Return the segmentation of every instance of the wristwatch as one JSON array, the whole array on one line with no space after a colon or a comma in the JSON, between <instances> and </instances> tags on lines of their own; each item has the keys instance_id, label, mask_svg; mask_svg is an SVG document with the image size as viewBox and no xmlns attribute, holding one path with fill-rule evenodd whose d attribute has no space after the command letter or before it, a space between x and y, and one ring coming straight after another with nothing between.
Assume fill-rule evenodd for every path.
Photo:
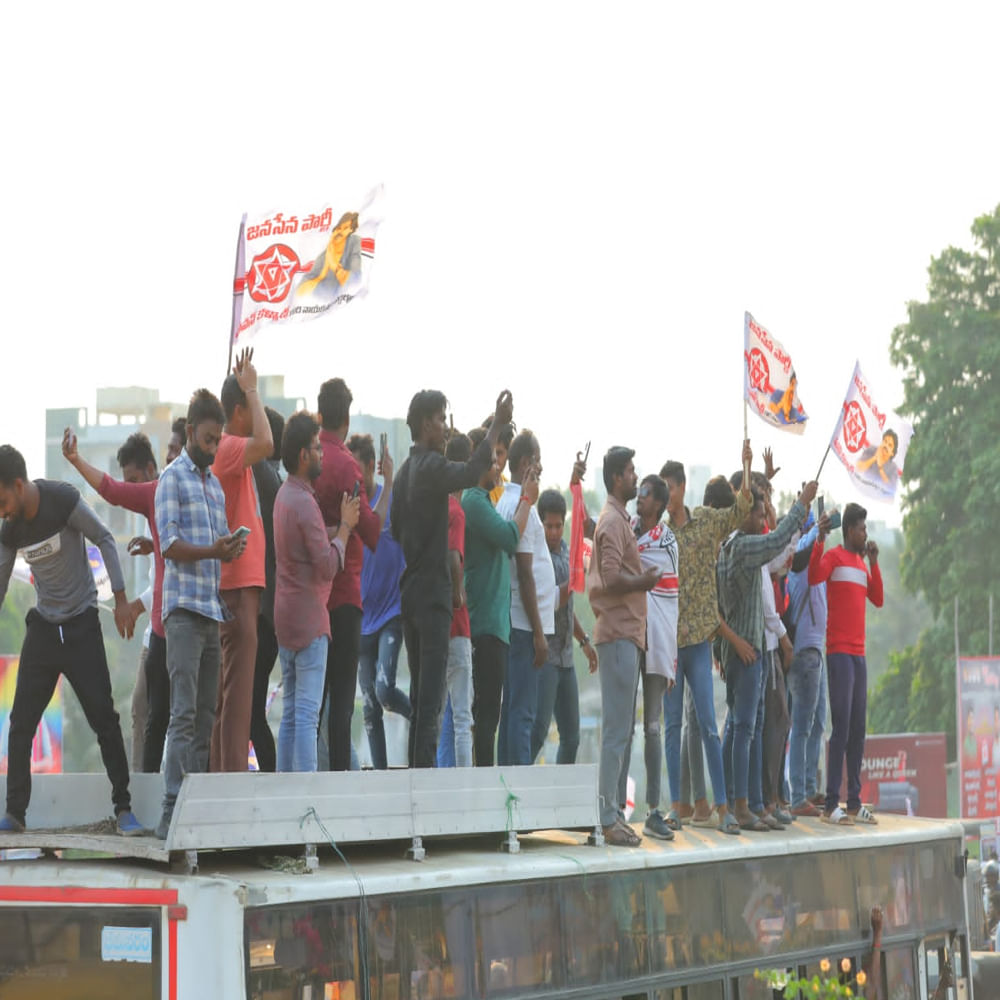
<instances>
[{"instance_id":1,"label":"wristwatch","mask_svg":"<svg viewBox=\"0 0 1000 1000\"><path fill-rule=\"evenodd\" d=\"M591 644L591 639L590 635L585 633L583 638L579 642L580 649L584 649Z\"/></svg>"}]
</instances>

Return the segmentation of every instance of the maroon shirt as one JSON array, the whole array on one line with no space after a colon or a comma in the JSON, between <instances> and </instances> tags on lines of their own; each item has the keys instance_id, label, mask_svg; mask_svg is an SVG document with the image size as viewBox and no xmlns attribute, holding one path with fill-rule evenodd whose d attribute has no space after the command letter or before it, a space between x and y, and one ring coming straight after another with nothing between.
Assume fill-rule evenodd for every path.
<instances>
[{"instance_id":1,"label":"maroon shirt","mask_svg":"<svg viewBox=\"0 0 1000 1000\"><path fill-rule=\"evenodd\" d=\"M347 543L343 567L334 579L330 592L328 606L330 610L345 604L361 608L361 572L363 560L362 543L375 552L380 534L379 519L370 508L360 467L355 458L338 436L332 432L321 429L319 439L324 451L321 474L315 483L315 491L324 522L327 526L339 527L342 496L346 493L351 496L356 482L360 484L360 518Z\"/></svg>"},{"instance_id":2,"label":"maroon shirt","mask_svg":"<svg viewBox=\"0 0 1000 1000\"><path fill-rule=\"evenodd\" d=\"M100 496L111 504L144 515L147 520L153 544L154 568L153 606L150 610L151 629L161 638L165 637L162 619L162 591L164 567L155 515L155 496L158 480L142 483L128 483L116 480L105 473L98 491Z\"/></svg>"},{"instance_id":3,"label":"maroon shirt","mask_svg":"<svg viewBox=\"0 0 1000 1000\"><path fill-rule=\"evenodd\" d=\"M302 650L321 635L331 637L327 603L331 584L343 563L343 549L339 538L330 543L313 488L292 475L280 488L275 499L273 514L273 532L276 564L275 577L274 626L279 645L285 649Z\"/></svg>"}]
</instances>

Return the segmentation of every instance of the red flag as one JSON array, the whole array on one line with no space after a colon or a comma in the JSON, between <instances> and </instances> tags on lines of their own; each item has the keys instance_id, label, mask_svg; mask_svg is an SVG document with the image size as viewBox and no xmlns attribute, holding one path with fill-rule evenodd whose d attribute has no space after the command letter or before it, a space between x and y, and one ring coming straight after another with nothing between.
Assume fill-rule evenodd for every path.
<instances>
[{"instance_id":1,"label":"red flag","mask_svg":"<svg viewBox=\"0 0 1000 1000\"><path fill-rule=\"evenodd\" d=\"M584 528L587 516L583 496L582 485L578 482L570 485L572 500L570 551L570 570L569 587L571 592L583 593L585 586L584 547Z\"/></svg>"}]
</instances>

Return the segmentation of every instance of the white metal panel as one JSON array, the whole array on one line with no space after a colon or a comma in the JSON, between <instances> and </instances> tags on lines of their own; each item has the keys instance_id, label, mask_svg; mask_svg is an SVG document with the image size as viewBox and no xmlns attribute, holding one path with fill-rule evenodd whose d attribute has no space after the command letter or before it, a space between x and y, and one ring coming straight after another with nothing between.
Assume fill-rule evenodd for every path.
<instances>
[{"instance_id":1,"label":"white metal panel","mask_svg":"<svg viewBox=\"0 0 1000 1000\"><path fill-rule=\"evenodd\" d=\"M310 811L315 813L337 843L410 838L413 830L408 770L391 771L255 774L188 774L178 797L166 843L170 850L194 850L327 842L327 838Z\"/></svg>"},{"instance_id":2,"label":"white metal panel","mask_svg":"<svg viewBox=\"0 0 1000 1000\"><path fill-rule=\"evenodd\" d=\"M415 832L420 836L449 835L510 831L525 832L543 829L592 829L598 821L596 764L551 767L525 766L521 767L459 768L443 770L415 770L411 772Z\"/></svg>"}]
</instances>

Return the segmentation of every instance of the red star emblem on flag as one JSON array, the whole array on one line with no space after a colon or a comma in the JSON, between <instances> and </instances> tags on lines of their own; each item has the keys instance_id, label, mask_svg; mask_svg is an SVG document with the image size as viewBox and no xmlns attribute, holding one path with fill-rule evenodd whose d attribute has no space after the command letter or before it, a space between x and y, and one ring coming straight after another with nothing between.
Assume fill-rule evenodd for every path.
<instances>
[{"instance_id":1,"label":"red star emblem on flag","mask_svg":"<svg viewBox=\"0 0 1000 1000\"><path fill-rule=\"evenodd\" d=\"M860 450L867 442L867 425L863 411L856 400L852 400L844 406L843 437L846 448L853 454Z\"/></svg>"},{"instance_id":2,"label":"red star emblem on flag","mask_svg":"<svg viewBox=\"0 0 1000 1000\"><path fill-rule=\"evenodd\" d=\"M758 348L753 348L747 357L748 373L751 386L756 390L762 392L771 392L769 365L765 356Z\"/></svg>"},{"instance_id":3,"label":"red star emblem on flag","mask_svg":"<svg viewBox=\"0 0 1000 1000\"><path fill-rule=\"evenodd\" d=\"M283 244L275 244L256 256L251 263L248 277L247 290L252 300L259 302L278 303L286 298L291 288L294 276L300 269L299 259L291 248Z\"/></svg>"}]
</instances>

